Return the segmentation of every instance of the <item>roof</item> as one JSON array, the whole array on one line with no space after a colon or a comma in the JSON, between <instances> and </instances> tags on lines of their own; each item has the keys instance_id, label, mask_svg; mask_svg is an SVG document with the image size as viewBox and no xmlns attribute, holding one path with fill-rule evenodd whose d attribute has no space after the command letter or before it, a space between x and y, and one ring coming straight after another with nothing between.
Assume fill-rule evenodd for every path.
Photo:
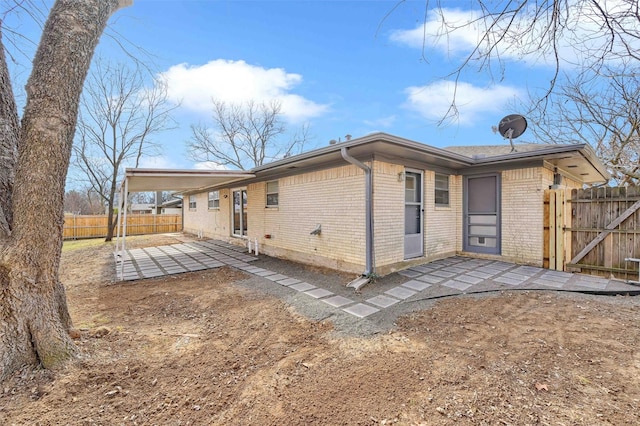
<instances>
[{"instance_id":1,"label":"roof","mask_svg":"<svg viewBox=\"0 0 640 426\"><path fill-rule=\"evenodd\" d=\"M512 150L510 145L503 144L501 145L487 145L465 146L454 146L443 148L446 150L473 158L479 158L490 157L499 155L510 154ZM535 151L545 147L545 145L532 143L520 144L514 143L515 152L526 152Z\"/></svg>"},{"instance_id":2,"label":"roof","mask_svg":"<svg viewBox=\"0 0 640 426\"><path fill-rule=\"evenodd\" d=\"M242 183L242 185L346 164L343 152L360 161L370 161L375 158L413 167L428 165L430 169L451 174L475 173L503 168L528 167L545 163L559 169L579 182L590 184L607 182L611 176L588 144L553 145L533 144L518 144L513 153L509 144L487 146L438 148L422 143L380 132L317 149L259 166L248 171L127 169L126 175L129 180L129 192L143 191L172 190L188 194Z\"/></svg>"},{"instance_id":3,"label":"roof","mask_svg":"<svg viewBox=\"0 0 640 426\"><path fill-rule=\"evenodd\" d=\"M140 210L152 210L155 206L155 204L143 203L132 203L130 209L133 210L137 211Z\"/></svg>"},{"instance_id":4,"label":"roof","mask_svg":"<svg viewBox=\"0 0 640 426\"><path fill-rule=\"evenodd\" d=\"M512 152L509 143L502 146L480 146L462 149L467 155L457 152L455 148L443 149L380 132L332 145L280 160L252 169L256 176L255 180L262 180L295 173L301 170L311 170L326 167L332 164L345 164L340 151L344 149L352 156L364 162L375 157L402 164L414 164L414 168L427 163L432 169L455 174L479 172L491 168L524 166L533 162L541 164L545 162L562 170L577 181L589 184L607 182L611 177L589 144L520 144L516 146L516 151ZM473 158L473 150L479 153L490 151L491 155Z\"/></svg>"},{"instance_id":5,"label":"roof","mask_svg":"<svg viewBox=\"0 0 640 426\"><path fill-rule=\"evenodd\" d=\"M179 192L210 187L218 185L229 184L233 182L250 178L256 176L252 173L244 171L212 170L179 170L157 169L132 169L128 168L125 172L128 192L172 191Z\"/></svg>"},{"instance_id":6,"label":"roof","mask_svg":"<svg viewBox=\"0 0 640 426\"><path fill-rule=\"evenodd\" d=\"M177 207L181 207L183 201L182 198L174 198L164 202L159 206L165 208Z\"/></svg>"}]
</instances>

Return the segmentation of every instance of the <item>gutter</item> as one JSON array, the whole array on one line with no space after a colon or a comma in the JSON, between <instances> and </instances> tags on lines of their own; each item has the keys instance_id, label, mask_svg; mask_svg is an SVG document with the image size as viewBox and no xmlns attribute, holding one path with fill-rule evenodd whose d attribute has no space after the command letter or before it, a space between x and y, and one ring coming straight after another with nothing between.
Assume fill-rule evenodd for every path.
<instances>
[{"instance_id":1,"label":"gutter","mask_svg":"<svg viewBox=\"0 0 640 426\"><path fill-rule=\"evenodd\" d=\"M361 287L368 283L373 272L373 220L372 209L373 207L372 198L373 189L371 168L348 154L347 147L341 147L341 154L343 159L361 169L365 172L365 202L366 250L366 259L365 270L361 277L348 284L349 287L353 287L357 290Z\"/></svg>"}]
</instances>

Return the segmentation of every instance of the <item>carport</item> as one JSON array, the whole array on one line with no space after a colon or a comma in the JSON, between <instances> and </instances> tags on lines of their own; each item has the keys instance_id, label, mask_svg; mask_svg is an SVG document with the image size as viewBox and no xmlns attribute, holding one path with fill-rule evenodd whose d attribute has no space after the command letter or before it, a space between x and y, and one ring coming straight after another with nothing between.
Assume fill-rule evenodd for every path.
<instances>
[{"instance_id":1,"label":"carport","mask_svg":"<svg viewBox=\"0 0 640 426\"><path fill-rule=\"evenodd\" d=\"M214 186L226 184L256 176L252 173L240 171L218 170L194 170L138 169L126 168L124 180L121 182L117 226L115 256L118 267L118 279L123 280L124 260L126 256L126 239L127 231L126 226L128 198L128 194L134 192L146 192L169 191L177 193L193 190L203 191Z\"/></svg>"}]
</instances>

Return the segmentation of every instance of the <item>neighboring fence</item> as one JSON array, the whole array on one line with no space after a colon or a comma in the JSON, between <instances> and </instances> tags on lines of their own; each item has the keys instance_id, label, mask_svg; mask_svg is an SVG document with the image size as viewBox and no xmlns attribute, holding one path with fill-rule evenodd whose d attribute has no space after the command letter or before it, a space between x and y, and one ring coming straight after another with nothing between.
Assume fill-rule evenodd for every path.
<instances>
[{"instance_id":1,"label":"neighboring fence","mask_svg":"<svg viewBox=\"0 0 640 426\"><path fill-rule=\"evenodd\" d=\"M182 216L179 214L127 214L127 235L137 235L159 233L178 232L182 230ZM99 238L107 236L108 223L108 219L107 215L65 215L65 220L63 230L63 239ZM122 228L119 233L122 235Z\"/></svg>"},{"instance_id":2,"label":"neighboring fence","mask_svg":"<svg viewBox=\"0 0 640 426\"><path fill-rule=\"evenodd\" d=\"M545 266L554 269L578 270L582 272L631 280L638 280L638 262L625 260L631 258L640 258L640 187L616 187L614 188L598 188L568 191L552 190L545 191Z\"/></svg>"}]
</instances>

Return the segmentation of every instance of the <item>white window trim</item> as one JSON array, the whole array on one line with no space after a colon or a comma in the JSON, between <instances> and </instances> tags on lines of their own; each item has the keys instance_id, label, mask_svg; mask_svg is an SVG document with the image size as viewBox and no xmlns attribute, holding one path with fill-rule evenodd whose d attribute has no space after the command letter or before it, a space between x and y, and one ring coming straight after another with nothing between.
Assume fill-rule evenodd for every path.
<instances>
[{"instance_id":1,"label":"white window trim","mask_svg":"<svg viewBox=\"0 0 640 426\"><path fill-rule=\"evenodd\" d=\"M434 201L435 207L447 208L451 206L451 181L450 176L445 174L439 173L434 173ZM446 191L447 195L448 203L444 204L437 201L436 195L437 191ZM443 176L447 178L447 186L446 190L441 188L437 188L437 176Z\"/></svg>"},{"instance_id":2,"label":"white window trim","mask_svg":"<svg viewBox=\"0 0 640 426\"><path fill-rule=\"evenodd\" d=\"M208 194L208 209L211 210L219 210L220 208L220 192L218 191L209 191ZM217 201L218 206L211 206L211 201ZM211 194L214 194L212 193L217 193L217 198L211 198Z\"/></svg>"},{"instance_id":3,"label":"white window trim","mask_svg":"<svg viewBox=\"0 0 640 426\"><path fill-rule=\"evenodd\" d=\"M266 192L265 206L268 208L278 208L279 206L279 181L277 180L273 180L271 181L267 181L265 184L265 194ZM269 195L273 195L273 194L277 195L278 200L278 204L269 204ZM275 182L277 186L277 192L268 192L269 183L273 183Z\"/></svg>"}]
</instances>

